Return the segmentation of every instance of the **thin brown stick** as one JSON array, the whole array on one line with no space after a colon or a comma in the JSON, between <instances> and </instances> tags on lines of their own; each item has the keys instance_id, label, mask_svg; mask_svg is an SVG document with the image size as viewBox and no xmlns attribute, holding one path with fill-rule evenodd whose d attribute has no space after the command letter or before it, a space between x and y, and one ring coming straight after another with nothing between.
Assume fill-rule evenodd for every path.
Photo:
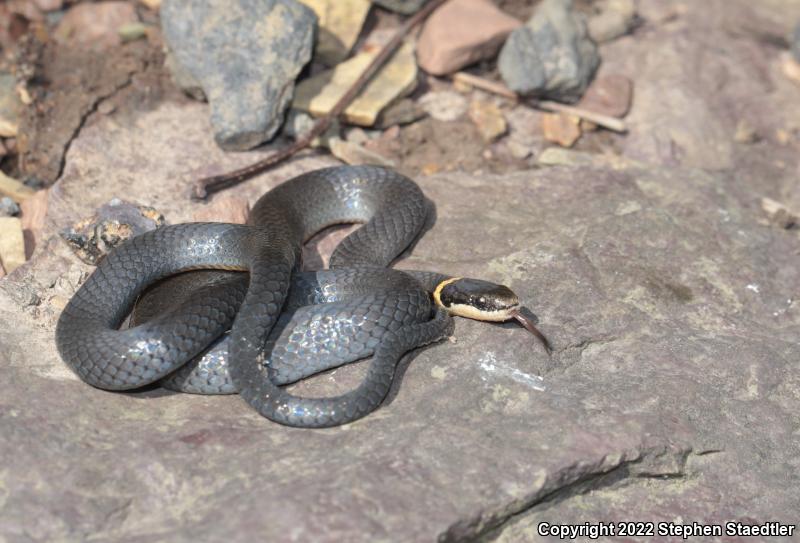
<instances>
[{"instance_id":1,"label":"thin brown stick","mask_svg":"<svg viewBox=\"0 0 800 543\"><path fill-rule=\"evenodd\" d=\"M551 101L540 101L532 100L525 103L535 108L550 112L555 112L569 114L593 122L598 125L613 131L623 133L627 132L627 127L623 120L597 113L588 110ZM453 79L480 89L517 101L524 101L522 97L500 83L492 81L464 72L454 74Z\"/></svg>"},{"instance_id":2,"label":"thin brown stick","mask_svg":"<svg viewBox=\"0 0 800 543\"><path fill-rule=\"evenodd\" d=\"M405 22L386 45L379 52L359 77L328 113L317 120L312 129L289 146L260 161L241 169L224 174L201 179L194 184L191 199L204 200L211 194L232 187L260 173L285 160L310 145L313 139L324 134L334 120L338 118L392 55L411 30L427 18L429 14L442 4L446 0L430 0L423 8Z\"/></svg>"}]
</instances>

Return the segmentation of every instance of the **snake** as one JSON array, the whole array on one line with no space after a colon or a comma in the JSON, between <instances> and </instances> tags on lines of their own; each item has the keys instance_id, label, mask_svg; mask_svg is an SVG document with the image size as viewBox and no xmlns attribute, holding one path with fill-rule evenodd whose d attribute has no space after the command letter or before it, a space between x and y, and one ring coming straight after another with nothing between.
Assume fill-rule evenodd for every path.
<instances>
[{"instance_id":1,"label":"snake","mask_svg":"<svg viewBox=\"0 0 800 543\"><path fill-rule=\"evenodd\" d=\"M109 252L67 303L56 324L56 345L63 360L85 383L104 390L132 390L162 381L169 387L192 393L237 393L261 415L282 425L320 429L352 422L375 410L384 400L392 384L397 363L406 352L449 336L453 331L452 315L497 322L515 319L551 349L514 292L504 285L432 272L397 270L387 267L416 240L426 223L430 205L417 184L394 170L376 166L337 166L307 172L280 184L257 199L246 224L187 223L164 226L132 238ZM293 395L283 386L324 370L372 356L364 380L352 390L333 398L309 398ZM301 246L311 237L331 225L362 223L333 250L328 270L301 272ZM143 309L134 311L131 328L120 328L139 298ZM222 336L225 340L221 349L213 350Z\"/></svg>"}]
</instances>

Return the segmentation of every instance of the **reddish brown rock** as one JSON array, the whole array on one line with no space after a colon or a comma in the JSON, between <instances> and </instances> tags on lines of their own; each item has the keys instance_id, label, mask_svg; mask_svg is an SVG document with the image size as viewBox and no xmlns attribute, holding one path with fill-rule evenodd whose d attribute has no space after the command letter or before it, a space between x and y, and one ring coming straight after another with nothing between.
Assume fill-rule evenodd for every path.
<instances>
[{"instance_id":1,"label":"reddish brown rock","mask_svg":"<svg viewBox=\"0 0 800 543\"><path fill-rule=\"evenodd\" d=\"M423 29L418 44L417 56L420 67L428 73L439 75L447 74L480 60L493 57L507 37L512 31L522 25L520 21L502 12L490 0L450 0L430 16Z\"/></svg>"},{"instance_id":2,"label":"reddish brown rock","mask_svg":"<svg viewBox=\"0 0 800 543\"><path fill-rule=\"evenodd\" d=\"M597 113L619 118L625 117L630 109L633 92L633 83L629 78L618 74L612 74L606 76L598 77L589 87L580 102L578 107Z\"/></svg>"},{"instance_id":3,"label":"reddish brown rock","mask_svg":"<svg viewBox=\"0 0 800 543\"><path fill-rule=\"evenodd\" d=\"M127 24L138 22L138 17L133 4L121 1L108 1L95 3L82 3L70 8L59 23L55 31L57 41L88 45L100 48L115 46L121 42L118 32L120 28Z\"/></svg>"}]
</instances>

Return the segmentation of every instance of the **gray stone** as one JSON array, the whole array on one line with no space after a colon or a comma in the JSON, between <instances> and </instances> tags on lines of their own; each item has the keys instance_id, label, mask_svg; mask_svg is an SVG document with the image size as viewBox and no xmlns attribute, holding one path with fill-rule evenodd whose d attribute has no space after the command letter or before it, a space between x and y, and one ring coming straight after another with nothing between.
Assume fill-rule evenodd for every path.
<instances>
[{"instance_id":1,"label":"gray stone","mask_svg":"<svg viewBox=\"0 0 800 543\"><path fill-rule=\"evenodd\" d=\"M386 9L399 13L409 15L419 10L428 0L372 0L372 3Z\"/></svg>"},{"instance_id":2,"label":"gray stone","mask_svg":"<svg viewBox=\"0 0 800 543\"><path fill-rule=\"evenodd\" d=\"M64 175L51 190L46 247L0 284L0 459L0 539L11 541L284 541L458 541L462 540L535 541L538 521L595 522L602 520L795 522L800 507L797 414L800 410L800 311L796 299L800 268L796 233L764 224L752 196L769 186L765 177L649 164L643 167L591 160L586 153L571 166L553 166L494 177L456 173L417 178L425 193L437 206L437 220L399 267L438 270L503 282L516 289L556 348L549 358L534 338L517 327L458 320L454 339L419 351L402 364L401 378L386 404L367 418L345 427L312 431L285 428L262 419L236 397L208 398L152 390L125 394L97 391L79 381L58 358L53 341L55 319L90 267L78 261L55 233L116 195L136 190L142 202L157 205L173 223L188 220L201 205L186 199L188 180L245 165L270 153L263 149L244 155L222 152L205 132L202 104L166 102L123 125L104 115L82 129L67 153ZM230 192L251 201L286 178L333 162L303 154ZM334 395L357 385L364 371L358 364L296 386L296 393L314 396Z\"/></svg>"},{"instance_id":3,"label":"gray stone","mask_svg":"<svg viewBox=\"0 0 800 543\"><path fill-rule=\"evenodd\" d=\"M20 214L20 208L18 204L10 197L5 196L0 199L0 216L16 216Z\"/></svg>"},{"instance_id":4,"label":"gray stone","mask_svg":"<svg viewBox=\"0 0 800 543\"><path fill-rule=\"evenodd\" d=\"M799 21L792 34L791 41L791 52L794 59L798 62L800 62L800 23Z\"/></svg>"},{"instance_id":5,"label":"gray stone","mask_svg":"<svg viewBox=\"0 0 800 543\"><path fill-rule=\"evenodd\" d=\"M595 45L588 36L585 17L572 11L572 0L544 0L537 7L533 17L522 27L512 32L499 55L498 65L502 78L511 89L517 93L568 102L575 102L581 97L599 64L600 59Z\"/></svg>"},{"instance_id":6,"label":"gray stone","mask_svg":"<svg viewBox=\"0 0 800 543\"><path fill-rule=\"evenodd\" d=\"M311 57L316 21L313 11L294 0L209 0L202 2L184 2L180 0L168 0L161 7L162 29L171 54L170 64L177 82L197 97L198 86L209 100L215 140L225 150L247 150L271 139L283 123L284 112L291 102L296 77Z\"/></svg>"}]
</instances>

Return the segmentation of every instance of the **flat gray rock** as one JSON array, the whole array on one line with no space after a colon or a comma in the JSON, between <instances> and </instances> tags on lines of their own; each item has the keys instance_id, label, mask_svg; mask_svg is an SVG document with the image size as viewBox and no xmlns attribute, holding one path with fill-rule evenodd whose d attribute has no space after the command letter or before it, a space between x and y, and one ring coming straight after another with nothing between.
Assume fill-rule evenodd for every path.
<instances>
[{"instance_id":1,"label":"flat gray rock","mask_svg":"<svg viewBox=\"0 0 800 543\"><path fill-rule=\"evenodd\" d=\"M596 46L588 36L585 17L572 11L572 0L543 0L536 8L533 16L525 25L513 31L500 52L498 65L502 78L509 87L517 93L568 102L577 101L586 89L600 61Z\"/></svg>"},{"instance_id":2,"label":"flat gray rock","mask_svg":"<svg viewBox=\"0 0 800 543\"><path fill-rule=\"evenodd\" d=\"M187 2L180 0L166 0L160 10L163 33L170 50L169 65L177 83L195 97L201 91L209 101L215 140L225 150L247 150L271 139L282 124L285 111L292 99L295 79L312 54L316 17L311 9L294 0L206 0L199 2Z\"/></svg>"},{"instance_id":3,"label":"flat gray rock","mask_svg":"<svg viewBox=\"0 0 800 543\"><path fill-rule=\"evenodd\" d=\"M800 62L800 22L798 22L791 36L791 41L790 45L792 54L794 58L797 62Z\"/></svg>"},{"instance_id":4,"label":"flat gray rock","mask_svg":"<svg viewBox=\"0 0 800 543\"><path fill-rule=\"evenodd\" d=\"M438 219L399 267L430 269L495 280L512 286L535 313L556 350L550 359L535 339L518 327L458 320L454 339L417 352L402 364L401 378L386 404L368 417L344 427L312 431L282 427L259 417L237 397L201 397L154 390L130 393L101 392L80 382L58 358L53 341L54 324L62 306L92 268L76 260L56 232L117 194L162 210L170 223L188 220L201 205L188 201L188 179L242 165L261 156L226 155L210 140L201 104L164 104L124 125L104 116L87 125L69 149L64 174L50 195L49 238L31 262L0 282L0 436L0 538L10 542L34 540L303 541L457 541L484 535L503 541L535 541L538 521L595 522L600 520L794 522L800 508L797 415L800 410L800 312L795 300L800 282L797 234L762 224L749 198L737 198L741 182L727 174L586 158L577 166L554 166L502 176L454 173L417 179L437 208ZM306 155L235 190L252 202L261 192L295 174L332 163ZM330 395L356 386L365 369L357 364L296 385L299 394Z\"/></svg>"}]
</instances>

